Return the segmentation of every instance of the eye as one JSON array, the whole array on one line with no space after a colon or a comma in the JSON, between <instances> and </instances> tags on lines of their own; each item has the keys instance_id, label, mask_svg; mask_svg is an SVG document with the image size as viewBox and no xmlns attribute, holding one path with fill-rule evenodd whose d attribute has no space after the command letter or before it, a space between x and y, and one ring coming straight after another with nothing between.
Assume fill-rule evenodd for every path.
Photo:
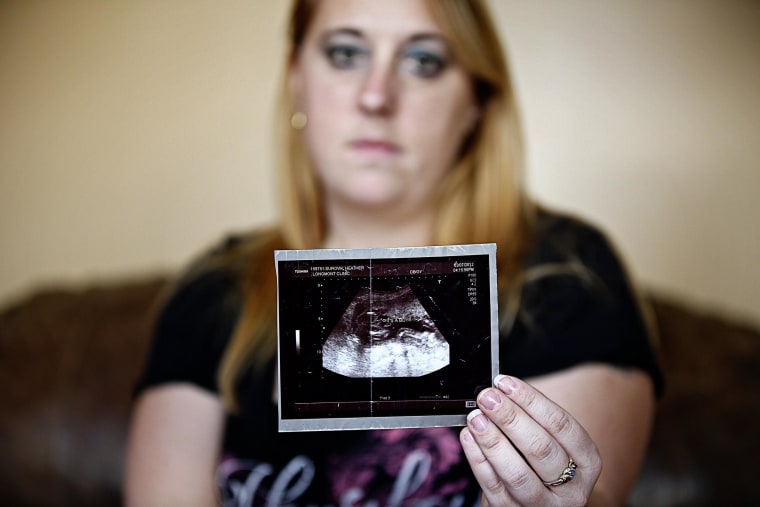
<instances>
[{"instance_id":1,"label":"eye","mask_svg":"<svg viewBox=\"0 0 760 507\"><path fill-rule=\"evenodd\" d=\"M324 50L327 57L332 66L339 69L349 69L354 68L361 63L362 59L368 55L366 51L360 47L354 45L342 44L337 44L335 45L327 46Z\"/></svg>"},{"instance_id":2,"label":"eye","mask_svg":"<svg viewBox=\"0 0 760 507\"><path fill-rule=\"evenodd\" d=\"M404 67L416 75L423 78L432 78L436 77L443 72L447 65L446 59L442 56L430 51L417 49L408 51L404 56Z\"/></svg>"}]
</instances>

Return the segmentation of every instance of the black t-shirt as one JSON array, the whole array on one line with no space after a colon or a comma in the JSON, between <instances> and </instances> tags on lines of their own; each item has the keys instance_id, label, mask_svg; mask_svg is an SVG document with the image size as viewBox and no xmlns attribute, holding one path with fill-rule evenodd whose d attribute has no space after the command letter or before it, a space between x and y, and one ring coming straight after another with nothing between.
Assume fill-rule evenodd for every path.
<instances>
[{"instance_id":1,"label":"black t-shirt","mask_svg":"<svg viewBox=\"0 0 760 507\"><path fill-rule=\"evenodd\" d=\"M239 393L240 411L227 417L221 460L216 473L224 505L471 505L477 502L480 491L467 463L458 440L459 428L430 428L358 431L283 433L277 432L277 407L273 400L274 359L264 371L249 371L243 378ZM526 259L526 282L522 290L520 311L509 333L500 337L500 372L520 377L531 377L590 362L642 369L651 375L658 394L662 388L662 379L642 316L622 265L605 237L596 228L567 217L546 214L539 220L534 245ZM240 281L234 270L219 268L204 269L183 281L167 303L157 325L153 345L138 390L169 382L187 382L217 393L216 371L241 309L242 294ZM237 241L228 241L226 248L233 248Z\"/></svg>"}]
</instances>

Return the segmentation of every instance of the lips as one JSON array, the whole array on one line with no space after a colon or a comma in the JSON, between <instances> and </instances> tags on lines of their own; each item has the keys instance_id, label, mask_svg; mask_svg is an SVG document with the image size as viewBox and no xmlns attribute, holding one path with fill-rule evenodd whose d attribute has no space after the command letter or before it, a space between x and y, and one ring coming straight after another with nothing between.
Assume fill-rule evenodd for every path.
<instances>
[{"instance_id":1,"label":"lips","mask_svg":"<svg viewBox=\"0 0 760 507\"><path fill-rule=\"evenodd\" d=\"M401 150L400 146L392 142L384 140L368 139L359 139L350 143L351 147L358 152L363 153L381 155L394 155L400 153Z\"/></svg>"}]
</instances>

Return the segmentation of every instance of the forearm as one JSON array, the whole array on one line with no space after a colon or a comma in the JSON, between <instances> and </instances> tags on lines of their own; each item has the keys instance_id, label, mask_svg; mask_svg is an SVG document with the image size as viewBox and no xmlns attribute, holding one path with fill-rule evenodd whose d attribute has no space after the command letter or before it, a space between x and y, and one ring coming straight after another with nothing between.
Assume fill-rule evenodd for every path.
<instances>
[{"instance_id":1,"label":"forearm","mask_svg":"<svg viewBox=\"0 0 760 507\"><path fill-rule=\"evenodd\" d=\"M651 380L648 375L638 370L617 368L608 365L590 364L577 367L567 371L532 380L531 383L569 411L586 429L596 444L602 457L602 471L589 500L590 506L619 506L625 504L638 477L648 443L655 410L655 400Z\"/></svg>"}]
</instances>

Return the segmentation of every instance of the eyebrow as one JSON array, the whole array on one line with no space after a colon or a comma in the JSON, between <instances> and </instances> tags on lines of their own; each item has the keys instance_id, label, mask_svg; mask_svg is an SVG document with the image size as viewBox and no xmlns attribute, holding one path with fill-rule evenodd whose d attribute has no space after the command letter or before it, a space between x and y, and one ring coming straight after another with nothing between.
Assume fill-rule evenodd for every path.
<instances>
[{"instance_id":1,"label":"eyebrow","mask_svg":"<svg viewBox=\"0 0 760 507\"><path fill-rule=\"evenodd\" d=\"M448 47L448 42L446 38L442 35L438 33L419 33L421 34L416 34L409 38L409 42L418 42L427 41L431 40L440 42Z\"/></svg>"},{"instance_id":2,"label":"eyebrow","mask_svg":"<svg viewBox=\"0 0 760 507\"><path fill-rule=\"evenodd\" d=\"M358 29L347 27L341 27L339 28L329 29L321 37L322 41L334 36L339 36L344 35L359 38L367 38L364 32ZM429 41L438 41L448 47L448 41L443 35L435 32L424 32L414 34L404 41L410 43Z\"/></svg>"},{"instance_id":3,"label":"eyebrow","mask_svg":"<svg viewBox=\"0 0 760 507\"><path fill-rule=\"evenodd\" d=\"M324 40L330 37L336 36L345 35L351 36L359 38L363 38L364 34L360 30L351 28L337 28L333 29L329 29L322 35L321 39Z\"/></svg>"}]
</instances>

